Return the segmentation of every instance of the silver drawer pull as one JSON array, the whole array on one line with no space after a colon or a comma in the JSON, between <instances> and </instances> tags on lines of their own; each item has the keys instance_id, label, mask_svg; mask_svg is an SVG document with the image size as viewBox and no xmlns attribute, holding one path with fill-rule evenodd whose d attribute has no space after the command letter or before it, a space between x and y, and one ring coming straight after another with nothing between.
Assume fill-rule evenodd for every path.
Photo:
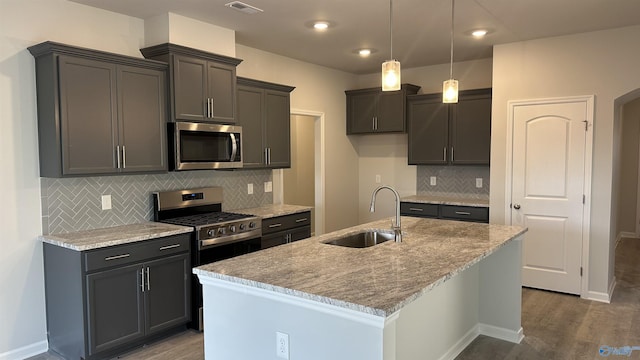
<instances>
[{"instance_id":1,"label":"silver drawer pull","mask_svg":"<svg viewBox=\"0 0 640 360\"><path fill-rule=\"evenodd\" d=\"M283 225L280 223L276 223L278 224L273 224L269 225L269 228L275 228L280 227Z\"/></svg>"},{"instance_id":2,"label":"silver drawer pull","mask_svg":"<svg viewBox=\"0 0 640 360\"><path fill-rule=\"evenodd\" d=\"M171 249L175 248L180 247L180 244L172 244L174 245L169 245L160 247L159 249L160 251L165 250Z\"/></svg>"},{"instance_id":3,"label":"silver drawer pull","mask_svg":"<svg viewBox=\"0 0 640 360\"><path fill-rule=\"evenodd\" d=\"M417 211L421 212L425 210L424 209L418 208L409 208L410 211Z\"/></svg>"},{"instance_id":4,"label":"silver drawer pull","mask_svg":"<svg viewBox=\"0 0 640 360\"><path fill-rule=\"evenodd\" d=\"M105 257L104 261L109 261L119 259L126 258L130 256L130 255L128 252L127 254L123 254L114 256Z\"/></svg>"},{"instance_id":5,"label":"silver drawer pull","mask_svg":"<svg viewBox=\"0 0 640 360\"><path fill-rule=\"evenodd\" d=\"M140 272L140 280L141 292L144 292L145 290L145 285L144 272L144 268L142 268Z\"/></svg>"},{"instance_id":6,"label":"silver drawer pull","mask_svg":"<svg viewBox=\"0 0 640 360\"><path fill-rule=\"evenodd\" d=\"M150 276L149 271L150 273L149 267L146 267L146 281L147 291L150 291Z\"/></svg>"},{"instance_id":7,"label":"silver drawer pull","mask_svg":"<svg viewBox=\"0 0 640 360\"><path fill-rule=\"evenodd\" d=\"M469 212L456 211L455 214L460 215L471 215L471 213Z\"/></svg>"},{"instance_id":8,"label":"silver drawer pull","mask_svg":"<svg viewBox=\"0 0 640 360\"><path fill-rule=\"evenodd\" d=\"M298 223L302 222L307 221L307 218L301 218L299 219L298 219L294 222Z\"/></svg>"}]
</instances>

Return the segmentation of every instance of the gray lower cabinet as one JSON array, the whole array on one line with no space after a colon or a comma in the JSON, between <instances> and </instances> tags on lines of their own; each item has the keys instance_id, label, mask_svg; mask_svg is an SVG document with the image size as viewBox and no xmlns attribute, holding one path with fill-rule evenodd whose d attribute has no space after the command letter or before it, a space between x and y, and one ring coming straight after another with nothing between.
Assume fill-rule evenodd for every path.
<instances>
[{"instance_id":1,"label":"gray lower cabinet","mask_svg":"<svg viewBox=\"0 0 640 360\"><path fill-rule=\"evenodd\" d=\"M441 94L429 94L408 96L408 164L416 165L490 165L491 117L491 89L461 91L458 104L443 104Z\"/></svg>"},{"instance_id":2,"label":"gray lower cabinet","mask_svg":"<svg viewBox=\"0 0 640 360\"><path fill-rule=\"evenodd\" d=\"M311 213L309 211L288 215L276 217L262 220L262 229L261 248L264 249L271 247L293 242L307 238L311 236Z\"/></svg>"},{"instance_id":3,"label":"gray lower cabinet","mask_svg":"<svg viewBox=\"0 0 640 360\"><path fill-rule=\"evenodd\" d=\"M183 330L190 319L190 234L185 234L81 252L44 243L45 281L49 348L67 358L98 359L109 358L154 339Z\"/></svg>"},{"instance_id":4,"label":"gray lower cabinet","mask_svg":"<svg viewBox=\"0 0 640 360\"><path fill-rule=\"evenodd\" d=\"M347 134L396 133L401 133L406 132L406 96L412 94L416 94L420 87L409 84L403 84L400 90L396 91L384 92L379 88L371 88L345 91L347 98Z\"/></svg>"},{"instance_id":5,"label":"gray lower cabinet","mask_svg":"<svg viewBox=\"0 0 640 360\"><path fill-rule=\"evenodd\" d=\"M244 168L287 168L291 166L290 132L290 93L295 88L287 86L250 79L238 77L237 100L238 111L237 125L242 126L243 134L243 140L242 147Z\"/></svg>"},{"instance_id":6,"label":"gray lower cabinet","mask_svg":"<svg viewBox=\"0 0 640 360\"><path fill-rule=\"evenodd\" d=\"M60 177L107 174L167 172L166 139L166 86L167 66L161 63L48 42L28 48L36 59L39 149L40 153L40 177Z\"/></svg>"},{"instance_id":7,"label":"gray lower cabinet","mask_svg":"<svg viewBox=\"0 0 640 360\"><path fill-rule=\"evenodd\" d=\"M168 43L140 49L145 58L163 61L169 64L170 74L171 104L171 120L176 121L204 121L230 124L236 122L236 67L243 60Z\"/></svg>"},{"instance_id":8,"label":"gray lower cabinet","mask_svg":"<svg viewBox=\"0 0 640 360\"><path fill-rule=\"evenodd\" d=\"M489 207L440 204L419 203L411 202L401 202L401 216L407 216L429 218L434 218L455 220L476 222L489 223Z\"/></svg>"}]
</instances>

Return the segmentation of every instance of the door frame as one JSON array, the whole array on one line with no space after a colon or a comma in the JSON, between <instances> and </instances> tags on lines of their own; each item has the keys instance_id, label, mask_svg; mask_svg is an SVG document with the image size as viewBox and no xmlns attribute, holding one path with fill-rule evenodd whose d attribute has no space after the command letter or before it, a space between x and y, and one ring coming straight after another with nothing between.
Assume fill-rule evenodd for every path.
<instances>
[{"instance_id":1,"label":"door frame","mask_svg":"<svg viewBox=\"0 0 640 360\"><path fill-rule=\"evenodd\" d=\"M314 173L315 177L315 203L314 210L315 236L320 235L325 233L325 178L326 174L325 165L325 114L322 112L292 108L290 111L290 117L297 115L314 117L314 135L315 139L314 143L315 165L315 169ZM284 203L284 192L283 169L273 169L274 195L274 203Z\"/></svg>"},{"instance_id":2,"label":"door frame","mask_svg":"<svg viewBox=\"0 0 640 360\"><path fill-rule=\"evenodd\" d=\"M582 269L581 290L580 294L581 298L592 298L589 293L589 254L590 232L591 196L593 145L594 95L585 95L583 96L576 96L520 100L509 100L507 104L508 109L507 116L505 184L505 224L512 224L511 210L512 198L513 156L513 137L515 113L515 109L520 106L543 105L577 102L583 102L586 106L587 128L585 140L584 177L583 192L585 199L583 210L582 235L582 244L581 265Z\"/></svg>"}]
</instances>

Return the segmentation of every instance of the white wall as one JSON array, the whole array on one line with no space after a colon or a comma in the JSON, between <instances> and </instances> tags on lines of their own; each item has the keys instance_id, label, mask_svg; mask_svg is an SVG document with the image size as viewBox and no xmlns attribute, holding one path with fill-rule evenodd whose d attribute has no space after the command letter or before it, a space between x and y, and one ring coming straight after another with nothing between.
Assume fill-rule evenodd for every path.
<instances>
[{"instance_id":1,"label":"white wall","mask_svg":"<svg viewBox=\"0 0 640 360\"><path fill-rule=\"evenodd\" d=\"M614 103L615 99L640 87L640 47L637 42L640 37L640 26L500 45L494 48L493 69L492 143L491 152L491 189L490 193L491 223L505 223L505 180L508 175L505 171L506 152L507 104L509 100L595 94L593 174L591 200L591 217L589 269L589 290L606 294L613 279L613 252L612 205Z\"/></svg>"},{"instance_id":2,"label":"white wall","mask_svg":"<svg viewBox=\"0 0 640 360\"><path fill-rule=\"evenodd\" d=\"M237 44L236 49L237 57L244 60L237 68L237 75L240 76L297 87L291 94L291 108L325 113L325 169L326 173L325 186L325 233L358 224L358 155L352 142L346 135L346 101L344 90L356 87L356 76L350 74L288 58Z\"/></svg>"},{"instance_id":3,"label":"white wall","mask_svg":"<svg viewBox=\"0 0 640 360\"><path fill-rule=\"evenodd\" d=\"M357 143L359 175L359 195L358 202L359 222L363 223L394 215L394 197L387 191L381 192L377 200L376 212L372 214L368 211L372 192L378 185L386 184L391 186L403 196L416 194L417 166L407 164L408 144L407 134L377 135L353 135L351 140ZM491 59L454 63L454 77L460 81L460 90L464 90L491 87L492 65ZM402 83L410 83L421 87L419 93L438 93L442 91L442 82L449 78L449 64L436 65L402 70ZM358 81L358 88L380 86L380 73L359 76ZM381 174L381 183L377 184L374 179L377 174Z\"/></svg>"},{"instance_id":4,"label":"white wall","mask_svg":"<svg viewBox=\"0 0 640 360\"><path fill-rule=\"evenodd\" d=\"M0 0L0 122L2 130L0 134L0 186L3 190L2 213L0 217L0 246L2 250L0 257L0 320L0 358L22 358L30 354L46 351L46 334L42 251L37 236L41 234L41 214L36 115L35 66L27 47L48 40L140 57L139 49L143 43L143 21L61 0Z\"/></svg>"}]
</instances>

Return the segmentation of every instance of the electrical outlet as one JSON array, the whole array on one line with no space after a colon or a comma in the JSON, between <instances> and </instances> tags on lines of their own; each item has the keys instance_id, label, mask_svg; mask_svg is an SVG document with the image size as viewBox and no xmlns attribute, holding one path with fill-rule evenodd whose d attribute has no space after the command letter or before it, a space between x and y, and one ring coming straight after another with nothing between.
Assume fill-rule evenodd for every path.
<instances>
[{"instance_id":1,"label":"electrical outlet","mask_svg":"<svg viewBox=\"0 0 640 360\"><path fill-rule=\"evenodd\" d=\"M381 177L378 173L375 177L375 182L379 184L380 182L381 184Z\"/></svg>"},{"instance_id":2,"label":"electrical outlet","mask_svg":"<svg viewBox=\"0 0 640 360\"><path fill-rule=\"evenodd\" d=\"M253 184L251 183L250 182L247 186L247 192L249 195L253 194Z\"/></svg>"},{"instance_id":3,"label":"electrical outlet","mask_svg":"<svg viewBox=\"0 0 640 360\"><path fill-rule=\"evenodd\" d=\"M289 338L288 334L283 333L279 332L276 332L276 346L277 344L276 353L277 357L283 359L289 359Z\"/></svg>"},{"instance_id":4,"label":"electrical outlet","mask_svg":"<svg viewBox=\"0 0 640 360\"><path fill-rule=\"evenodd\" d=\"M267 193L272 192L272 183L270 180L269 182L265 182L264 185L264 192Z\"/></svg>"},{"instance_id":5,"label":"electrical outlet","mask_svg":"<svg viewBox=\"0 0 640 360\"><path fill-rule=\"evenodd\" d=\"M437 182L437 180L436 176L431 176L430 179L430 185L432 186L436 186Z\"/></svg>"},{"instance_id":6,"label":"electrical outlet","mask_svg":"<svg viewBox=\"0 0 640 360\"><path fill-rule=\"evenodd\" d=\"M112 207L111 199L111 195L103 195L101 196L102 210L110 210Z\"/></svg>"},{"instance_id":7,"label":"electrical outlet","mask_svg":"<svg viewBox=\"0 0 640 360\"><path fill-rule=\"evenodd\" d=\"M477 178L475 179L476 181L476 188L482 188L483 184L483 179L481 178Z\"/></svg>"}]
</instances>

